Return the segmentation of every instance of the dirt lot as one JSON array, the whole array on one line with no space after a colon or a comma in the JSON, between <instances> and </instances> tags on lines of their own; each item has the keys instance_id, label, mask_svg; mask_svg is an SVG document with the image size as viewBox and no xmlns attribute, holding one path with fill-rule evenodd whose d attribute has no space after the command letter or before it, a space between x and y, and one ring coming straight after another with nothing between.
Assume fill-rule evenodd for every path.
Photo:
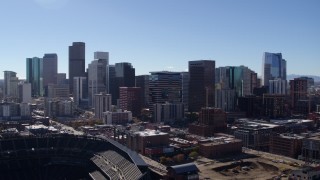
<instances>
[{"instance_id":1,"label":"dirt lot","mask_svg":"<svg viewBox=\"0 0 320 180\"><path fill-rule=\"evenodd\" d=\"M224 161L217 160L213 160L205 158L200 158L195 162L200 171L200 179L204 179L233 180L253 180L259 179L263 180L272 179L275 177L281 177L281 179L288 179L288 175L292 169L298 169L298 164L303 162L285 157L270 154L266 153L255 154L255 152L251 152L249 153L243 154L238 157L235 156L232 160L222 160Z\"/></svg>"}]
</instances>

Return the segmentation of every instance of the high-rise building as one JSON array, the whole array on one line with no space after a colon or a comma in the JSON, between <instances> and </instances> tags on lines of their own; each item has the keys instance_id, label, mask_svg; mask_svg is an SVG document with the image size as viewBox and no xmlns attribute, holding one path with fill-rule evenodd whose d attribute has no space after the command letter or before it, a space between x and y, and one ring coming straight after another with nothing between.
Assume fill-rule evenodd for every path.
<instances>
[{"instance_id":1,"label":"high-rise building","mask_svg":"<svg viewBox=\"0 0 320 180\"><path fill-rule=\"evenodd\" d=\"M19 93L19 102L22 103L31 103L32 99L31 84L29 83L22 82L18 85Z\"/></svg>"},{"instance_id":2,"label":"high-rise building","mask_svg":"<svg viewBox=\"0 0 320 180\"><path fill-rule=\"evenodd\" d=\"M215 61L211 60L199 60L197 61L189 61L189 71L190 75L189 88L189 111L194 112L198 112L203 107L214 107L215 99L214 101L215 95Z\"/></svg>"},{"instance_id":3,"label":"high-rise building","mask_svg":"<svg viewBox=\"0 0 320 180\"><path fill-rule=\"evenodd\" d=\"M283 59L281 53L274 53L264 52L263 57L262 82L263 80L262 84L265 86L269 86L269 80L273 80L279 78L277 79L287 80L286 77L286 60Z\"/></svg>"},{"instance_id":4,"label":"high-rise building","mask_svg":"<svg viewBox=\"0 0 320 180\"><path fill-rule=\"evenodd\" d=\"M73 91L74 89L73 94L74 102L75 106L86 107L88 106L88 87L87 78L85 77L74 77L73 82L74 83L73 88L74 86Z\"/></svg>"},{"instance_id":5,"label":"high-rise building","mask_svg":"<svg viewBox=\"0 0 320 180\"><path fill-rule=\"evenodd\" d=\"M149 75L138 75L140 76L136 76L135 82L135 86L141 88L141 93L142 107L145 108L149 107Z\"/></svg>"},{"instance_id":6,"label":"high-rise building","mask_svg":"<svg viewBox=\"0 0 320 180\"><path fill-rule=\"evenodd\" d=\"M294 80L290 80L290 93L292 106L295 112L299 112L298 106L297 105L299 101L307 101L308 99L308 83L307 79L303 78L295 78Z\"/></svg>"},{"instance_id":7,"label":"high-rise building","mask_svg":"<svg viewBox=\"0 0 320 180\"><path fill-rule=\"evenodd\" d=\"M48 85L49 84L57 84L57 74L58 72L57 67L57 63L58 59L57 54L53 53L49 54L44 54L43 61L43 85L45 89Z\"/></svg>"},{"instance_id":8,"label":"high-rise building","mask_svg":"<svg viewBox=\"0 0 320 180\"><path fill-rule=\"evenodd\" d=\"M17 77L16 78L17 73L12 71L4 71L4 96L6 97L10 97L15 98L18 94L17 90L18 86L18 81L19 81Z\"/></svg>"},{"instance_id":9,"label":"high-rise building","mask_svg":"<svg viewBox=\"0 0 320 180\"><path fill-rule=\"evenodd\" d=\"M175 72L162 71L158 72L151 72L151 75L149 81L149 90L150 98L149 96L150 107L151 111L153 109L153 105L158 103L162 104L167 102L170 103L182 103L182 84L181 73L179 72Z\"/></svg>"},{"instance_id":10,"label":"high-rise building","mask_svg":"<svg viewBox=\"0 0 320 180\"><path fill-rule=\"evenodd\" d=\"M136 117L140 115L141 113L142 105L141 92L141 88L139 87L120 87L120 94L119 105L122 110L126 110L131 111L133 116Z\"/></svg>"},{"instance_id":11,"label":"high-rise building","mask_svg":"<svg viewBox=\"0 0 320 180\"><path fill-rule=\"evenodd\" d=\"M103 112L111 111L112 107L112 103L111 105L112 99L110 94L103 93L99 93L101 94L95 94L95 102L94 107L95 117L101 120L104 118Z\"/></svg>"},{"instance_id":12,"label":"high-rise building","mask_svg":"<svg viewBox=\"0 0 320 180\"><path fill-rule=\"evenodd\" d=\"M108 93L112 95L116 93L116 89L115 74L115 65L109 65L108 68L108 72L109 86L107 90Z\"/></svg>"},{"instance_id":13,"label":"high-rise building","mask_svg":"<svg viewBox=\"0 0 320 180\"><path fill-rule=\"evenodd\" d=\"M108 72L108 61L109 57L108 52L95 52L94 55L95 60L91 62L88 67L88 91L89 97L88 95L89 103L89 107L93 107L94 103L94 95L97 94L101 92L107 92L107 87L108 80L107 76Z\"/></svg>"},{"instance_id":14,"label":"high-rise building","mask_svg":"<svg viewBox=\"0 0 320 180\"><path fill-rule=\"evenodd\" d=\"M115 66L115 75L113 79L112 78L113 74L112 69L108 69L110 70L109 74L110 82L113 81L114 81L114 83L110 83L110 93L112 93L112 103L114 104L118 104L117 102L119 98L119 87L134 87L135 85L135 70L131 64L131 63L124 62L122 63L116 63Z\"/></svg>"},{"instance_id":15,"label":"high-rise building","mask_svg":"<svg viewBox=\"0 0 320 180\"><path fill-rule=\"evenodd\" d=\"M189 72L181 72L182 86L182 103L184 107L185 111L188 111L188 107L189 95L189 85L190 77Z\"/></svg>"},{"instance_id":16,"label":"high-rise building","mask_svg":"<svg viewBox=\"0 0 320 180\"><path fill-rule=\"evenodd\" d=\"M275 79L273 80L269 80L269 94L273 94L284 95L286 94L287 85L287 81L285 80L279 79Z\"/></svg>"},{"instance_id":17,"label":"high-rise building","mask_svg":"<svg viewBox=\"0 0 320 180\"><path fill-rule=\"evenodd\" d=\"M27 74L26 75L27 79L27 83L31 83L31 89L33 98L34 97L43 96L43 62L42 58L34 57L32 58L27 58L26 61L26 70Z\"/></svg>"},{"instance_id":18,"label":"high-rise building","mask_svg":"<svg viewBox=\"0 0 320 180\"><path fill-rule=\"evenodd\" d=\"M58 85L67 84L69 85L68 81L66 77L66 73L58 73L57 76L57 83Z\"/></svg>"},{"instance_id":19,"label":"high-rise building","mask_svg":"<svg viewBox=\"0 0 320 180\"><path fill-rule=\"evenodd\" d=\"M69 46L69 78L70 92L73 92L73 78L76 77L86 77L85 68L85 43L83 42L73 42L72 46Z\"/></svg>"}]
</instances>

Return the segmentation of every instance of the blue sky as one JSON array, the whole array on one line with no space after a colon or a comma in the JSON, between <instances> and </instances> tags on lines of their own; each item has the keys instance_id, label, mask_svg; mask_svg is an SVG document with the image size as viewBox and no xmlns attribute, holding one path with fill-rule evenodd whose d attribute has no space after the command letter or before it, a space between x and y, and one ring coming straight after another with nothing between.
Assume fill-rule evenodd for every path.
<instances>
[{"instance_id":1,"label":"blue sky","mask_svg":"<svg viewBox=\"0 0 320 180\"><path fill-rule=\"evenodd\" d=\"M82 41L86 43L86 65L92 61L94 51L108 51L110 55L110 65L119 62L131 62L136 69L136 74L146 74L151 71L169 70L174 71L182 71L188 69L188 60L211 59L216 61L216 66L244 65L261 74L262 52L281 52L287 61L287 70L288 74L320 75L320 0L259 0L142 0L48 0L0 0L0 78L4 78L2 71L7 70L16 71L21 79L25 77L25 58L35 56L42 57L44 53L58 53L58 71L68 73L68 46L75 41Z\"/></svg>"}]
</instances>

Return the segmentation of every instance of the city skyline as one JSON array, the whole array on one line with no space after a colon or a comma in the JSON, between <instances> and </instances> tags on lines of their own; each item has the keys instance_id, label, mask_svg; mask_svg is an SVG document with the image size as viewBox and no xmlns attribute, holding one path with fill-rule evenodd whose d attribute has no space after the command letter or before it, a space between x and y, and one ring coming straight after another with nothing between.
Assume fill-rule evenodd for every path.
<instances>
[{"instance_id":1,"label":"city skyline","mask_svg":"<svg viewBox=\"0 0 320 180\"><path fill-rule=\"evenodd\" d=\"M96 1L92 2L67 0L55 1L33 0L21 1L14 0L1 2L1 26L5 27L0 32L3 36L0 46L2 50L0 57L2 59L0 71L14 71L20 79L26 79L25 58L30 57L41 57L46 53L56 53L58 57L58 73L68 73L68 47L73 42L86 42L85 67L94 59L93 52L98 51L110 52L110 64L125 62L131 63L136 70L136 75L148 74L153 71L167 70L172 71L184 71L188 69L188 61L203 59L215 60L216 67L245 65L262 76L262 57L264 52L281 53L287 62L287 74L319 75L318 70L320 53L317 48L319 40L320 24L317 19L320 15L320 1L309 1L305 3L298 1L273 1L263 2L247 1L243 2L225 1L204 1L195 3L191 1L173 1L150 2L141 0L133 2L103 1ZM304 68L301 68L301 62L304 62ZM0 78L3 79L3 73L0 73Z\"/></svg>"}]
</instances>

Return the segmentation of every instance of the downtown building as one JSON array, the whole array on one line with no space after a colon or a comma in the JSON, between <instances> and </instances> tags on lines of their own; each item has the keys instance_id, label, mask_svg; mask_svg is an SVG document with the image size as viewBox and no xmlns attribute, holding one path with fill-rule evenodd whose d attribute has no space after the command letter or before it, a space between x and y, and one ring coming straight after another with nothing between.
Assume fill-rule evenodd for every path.
<instances>
[{"instance_id":1,"label":"downtown building","mask_svg":"<svg viewBox=\"0 0 320 180\"><path fill-rule=\"evenodd\" d=\"M190 76L189 85L189 99L188 103L189 111L192 112L198 112L200 111L202 107L214 107L215 99L215 61L211 60L200 60L196 61L189 61L189 78Z\"/></svg>"},{"instance_id":2,"label":"downtown building","mask_svg":"<svg viewBox=\"0 0 320 180\"><path fill-rule=\"evenodd\" d=\"M298 113L305 114L310 113L309 110L309 104L310 102L308 92L308 83L307 79L303 78L296 78L292 80L290 80L290 92L291 102L291 106L293 109L294 113Z\"/></svg>"},{"instance_id":3,"label":"downtown building","mask_svg":"<svg viewBox=\"0 0 320 180\"><path fill-rule=\"evenodd\" d=\"M43 85L45 92L46 97L48 94L48 85L51 84L57 84L57 78L58 70L57 66L58 62L57 63L58 59L57 54L53 53L49 54L44 54L43 59Z\"/></svg>"},{"instance_id":4,"label":"downtown building","mask_svg":"<svg viewBox=\"0 0 320 180\"><path fill-rule=\"evenodd\" d=\"M136 87L140 87L141 89L141 93L142 107L144 108L148 108L149 106L149 79L150 75L140 75L135 77L135 85Z\"/></svg>"},{"instance_id":5,"label":"downtown building","mask_svg":"<svg viewBox=\"0 0 320 180\"><path fill-rule=\"evenodd\" d=\"M89 107L93 107L94 105L94 98L95 94L99 94L101 92L107 92L109 81L108 80L108 73L109 53L107 52L95 52L94 55L94 60L89 64L88 69L88 93Z\"/></svg>"},{"instance_id":6,"label":"downtown building","mask_svg":"<svg viewBox=\"0 0 320 180\"><path fill-rule=\"evenodd\" d=\"M263 57L262 79L262 85L265 86L269 86L270 84L270 80L277 80L275 79L287 80L286 75L287 77L286 68L286 60L282 58L282 54L280 53L274 53L264 52ZM286 89L286 87L282 87L285 89Z\"/></svg>"},{"instance_id":7,"label":"downtown building","mask_svg":"<svg viewBox=\"0 0 320 180\"><path fill-rule=\"evenodd\" d=\"M17 76L16 78L16 72L10 71L4 71L4 95L7 99L7 100L11 99L9 100L16 102L18 101L19 92L18 91L18 85L20 81L19 80Z\"/></svg>"},{"instance_id":8,"label":"downtown building","mask_svg":"<svg viewBox=\"0 0 320 180\"><path fill-rule=\"evenodd\" d=\"M136 117L140 116L142 108L141 87L120 87L120 92L119 105L120 109L124 110L131 111L133 116Z\"/></svg>"},{"instance_id":9,"label":"downtown building","mask_svg":"<svg viewBox=\"0 0 320 180\"><path fill-rule=\"evenodd\" d=\"M74 77L73 80L73 93L74 105L78 107L87 108L88 106L88 82L86 77Z\"/></svg>"},{"instance_id":10,"label":"downtown building","mask_svg":"<svg viewBox=\"0 0 320 180\"><path fill-rule=\"evenodd\" d=\"M94 110L95 116L97 119L103 120L104 118L104 112L111 111L112 109L112 100L111 95L104 92L98 94L95 94L95 98L94 102L95 102L94 106Z\"/></svg>"},{"instance_id":11,"label":"downtown building","mask_svg":"<svg viewBox=\"0 0 320 180\"><path fill-rule=\"evenodd\" d=\"M31 85L31 89L32 97L36 97L43 96L44 92L43 87L43 62L42 58L34 57L32 58L27 58L26 61L26 70L27 74L26 75L27 79L27 83L30 83Z\"/></svg>"},{"instance_id":12,"label":"downtown building","mask_svg":"<svg viewBox=\"0 0 320 180\"><path fill-rule=\"evenodd\" d=\"M70 92L73 92L73 78L76 77L86 77L85 68L85 43L83 42L72 42L74 43L70 46L69 47L69 82Z\"/></svg>"},{"instance_id":13,"label":"downtown building","mask_svg":"<svg viewBox=\"0 0 320 180\"><path fill-rule=\"evenodd\" d=\"M131 65L132 64L127 62L123 62L121 63L117 63L113 66L109 66L109 92L112 96L112 104L119 106L117 105L119 105L120 89L118 88L123 87L135 87L135 68Z\"/></svg>"}]
</instances>

